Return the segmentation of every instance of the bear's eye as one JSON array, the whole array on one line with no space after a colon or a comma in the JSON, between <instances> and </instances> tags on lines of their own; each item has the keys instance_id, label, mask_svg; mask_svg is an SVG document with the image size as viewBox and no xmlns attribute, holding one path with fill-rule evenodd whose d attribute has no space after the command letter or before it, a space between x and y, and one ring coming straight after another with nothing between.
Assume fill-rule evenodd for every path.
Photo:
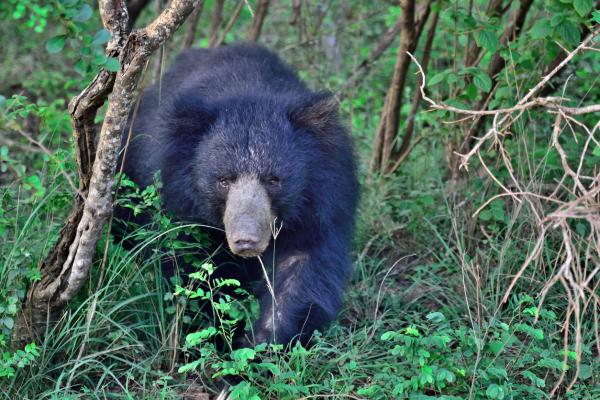
<instances>
[{"instance_id":1,"label":"bear's eye","mask_svg":"<svg viewBox=\"0 0 600 400\"><path fill-rule=\"evenodd\" d=\"M269 186L276 187L280 185L280 178L276 176L272 176L267 179L267 183Z\"/></svg>"},{"instance_id":2,"label":"bear's eye","mask_svg":"<svg viewBox=\"0 0 600 400\"><path fill-rule=\"evenodd\" d=\"M231 183L231 179L227 177L222 177L224 178L219 178L218 183L220 187L224 189L228 189Z\"/></svg>"}]
</instances>

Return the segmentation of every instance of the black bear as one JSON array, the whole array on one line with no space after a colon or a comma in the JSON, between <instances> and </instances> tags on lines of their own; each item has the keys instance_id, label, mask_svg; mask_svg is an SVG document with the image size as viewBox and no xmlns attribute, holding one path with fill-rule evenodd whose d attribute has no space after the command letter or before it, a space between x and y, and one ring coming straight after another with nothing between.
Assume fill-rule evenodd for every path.
<instances>
[{"instance_id":1,"label":"black bear","mask_svg":"<svg viewBox=\"0 0 600 400\"><path fill-rule=\"evenodd\" d=\"M262 255L269 268L273 268L275 301L265 289L260 296L260 316L253 329L255 342L288 343L294 339L305 340L317 329L325 326L334 319L340 307L344 288L353 268L349 255L358 195L355 160L350 136L339 121L336 103L329 93L311 91L277 55L259 45L240 44L211 49L191 49L180 54L159 84L144 90L137 114L133 120L132 135L125 159L125 173L142 187L151 184L155 173L160 170L163 183L161 195L165 210L181 221L197 222L221 228L225 234L209 230L214 243L226 242L236 264L251 276L260 280L262 270L256 256ZM274 223L280 230L275 241L272 237Z\"/></svg>"}]
</instances>

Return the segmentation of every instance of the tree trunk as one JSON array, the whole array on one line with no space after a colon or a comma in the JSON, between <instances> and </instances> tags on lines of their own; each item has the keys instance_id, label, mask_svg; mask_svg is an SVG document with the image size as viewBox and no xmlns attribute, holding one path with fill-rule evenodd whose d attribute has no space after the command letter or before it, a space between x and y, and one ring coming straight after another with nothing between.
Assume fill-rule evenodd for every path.
<instances>
[{"instance_id":1,"label":"tree trunk","mask_svg":"<svg viewBox=\"0 0 600 400\"><path fill-rule=\"evenodd\" d=\"M182 50L184 50L192 46L195 39L198 22L203 10L204 2L205 1L201 0L198 5L194 10L191 15L189 19L189 23L185 38L184 38Z\"/></svg>"},{"instance_id":2,"label":"tree trunk","mask_svg":"<svg viewBox=\"0 0 600 400\"><path fill-rule=\"evenodd\" d=\"M397 151L394 151L392 157L393 165L390 163L386 169L386 174L391 174L397 169L406 158L412 148L411 143L414 132L415 120L418 109L422 98L422 92L416 87L414 94L410 112L406 121L406 126L402 140L402 141ZM435 11L428 33L423 52L423 55L421 63L423 69L423 73L426 73L430 58L433 43L439 18L439 13Z\"/></svg>"},{"instance_id":3,"label":"tree trunk","mask_svg":"<svg viewBox=\"0 0 600 400\"><path fill-rule=\"evenodd\" d=\"M415 46L415 0L401 0L402 16L402 23L400 47L398 53L391 83L387 93L385 102L372 151L372 155L370 165L370 172L383 171L387 165L389 161L396 134L398 130L400 109L402 105L402 93L406 80L410 59L406 53L413 50Z\"/></svg>"},{"instance_id":4,"label":"tree trunk","mask_svg":"<svg viewBox=\"0 0 600 400\"><path fill-rule=\"evenodd\" d=\"M403 24L403 19L401 16L393 26L389 28L370 54L355 68L350 77L342 87L340 91L344 92L354 86L360 77L362 77L385 52L389 47L400 32ZM422 9L419 14L416 31L420 32L422 29L430 11L430 6L433 1L429 1L422 5ZM342 94L341 98L345 98L345 94ZM417 33L417 38L421 33Z\"/></svg>"},{"instance_id":5,"label":"tree trunk","mask_svg":"<svg viewBox=\"0 0 600 400\"><path fill-rule=\"evenodd\" d=\"M224 0L215 0L215 7L213 11L208 47L214 47L217 41L219 28L221 24L223 8L224 4Z\"/></svg>"},{"instance_id":6,"label":"tree trunk","mask_svg":"<svg viewBox=\"0 0 600 400\"><path fill-rule=\"evenodd\" d=\"M224 43L227 33L229 33L239 16L243 7L246 3L247 0L239 0L237 5L230 17L226 25L214 46L216 47L220 46Z\"/></svg>"},{"instance_id":7,"label":"tree trunk","mask_svg":"<svg viewBox=\"0 0 600 400\"><path fill-rule=\"evenodd\" d=\"M20 311L14 331L17 343L44 335L47 320L52 322L62 309L79 291L87 279L105 221L112 212L112 193L117 157L130 108L134 100L141 74L153 52L169 38L191 12L199 0L173 0L154 22L143 29L134 31L128 35L128 15L124 0L99 0L99 8L104 26L112 35L106 50L108 55L119 57L121 68L117 74L102 70L85 90L73 99L69 105L76 144L76 154L80 179L80 191L86 198L77 197L73 209L62 230L58 242L40 267L42 278L30 286L25 302ZM97 150L94 146L95 134L93 122L97 112L108 96L109 102L101 130Z\"/></svg>"},{"instance_id":8,"label":"tree trunk","mask_svg":"<svg viewBox=\"0 0 600 400\"><path fill-rule=\"evenodd\" d=\"M249 40L255 42L259 39L264 21L266 17L268 10L270 2L269 0L259 0L252 23L249 35Z\"/></svg>"}]
</instances>

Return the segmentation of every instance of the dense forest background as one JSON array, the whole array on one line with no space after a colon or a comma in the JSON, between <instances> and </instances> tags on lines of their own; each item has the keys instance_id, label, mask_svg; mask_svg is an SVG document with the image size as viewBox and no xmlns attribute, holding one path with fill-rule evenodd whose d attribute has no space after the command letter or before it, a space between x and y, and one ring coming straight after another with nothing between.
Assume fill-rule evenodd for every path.
<instances>
[{"instance_id":1,"label":"dense forest background","mask_svg":"<svg viewBox=\"0 0 600 400\"><path fill-rule=\"evenodd\" d=\"M600 4L591 0L271 1L266 0L128 1L129 27L118 24L117 1L53 0L6 0L0 7L0 398L175 398L214 399L228 386L230 399L328 398L493 399L600 399L600 14ZM233 283L211 281L209 264L195 279L211 286L210 292L198 291L194 282L175 291L160 275L161 252L190 246L177 238L194 227L178 225L160 212L159 185L141 190L126 178L108 180L119 202L137 210L154 210L156 224L136 230L137 247L127 251L110 235L111 218L95 221L99 240L90 242L95 254L86 269L64 257L75 238L65 234L70 223L77 228L90 184L96 146L102 149L114 129L105 114L121 105L128 111L135 103L135 93L123 90L129 72L140 73L139 87L158 81L174 57L185 47L206 47L246 40L257 41L277 51L314 88L335 92L344 122L351 128L360 162L361 202L354 244L355 273L336 324L315 337L311 348L258 345L255 349L216 350L214 338L228 341L231 326L249 320L256 312L256 300L240 302L219 295L219 287ZM124 45L130 27L151 34L160 12L189 2L184 23L173 35L151 37L152 52L136 67L136 50ZM83 270L80 288L63 303L50 303L43 295L55 280ZM32 310L43 316L32 336L25 316ZM215 319L202 319L198 297L213 306ZM90 89L106 83L109 91L90 93ZM35 308L41 298L49 310ZM91 102L97 110L84 114ZM96 164L107 154L97 152Z\"/></svg>"}]
</instances>

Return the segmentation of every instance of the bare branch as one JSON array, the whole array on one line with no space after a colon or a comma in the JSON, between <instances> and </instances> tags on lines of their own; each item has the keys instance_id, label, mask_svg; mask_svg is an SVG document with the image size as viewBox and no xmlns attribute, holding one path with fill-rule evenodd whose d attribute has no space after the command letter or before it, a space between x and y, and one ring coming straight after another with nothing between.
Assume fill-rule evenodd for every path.
<instances>
[{"instance_id":1,"label":"bare branch","mask_svg":"<svg viewBox=\"0 0 600 400\"><path fill-rule=\"evenodd\" d=\"M60 310L79 290L87 278L105 221L112 212L112 194L117 156L121 142L121 137L126 125L128 114L136 94L140 76L152 53L168 39L192 11L198 0L173 0L155 21L145 28L135 31L125 38L128 18L124 0L100 0L99 5L103 22L112 35L107 48L119 55L121 67L117 75L101 71L92 84L71 102L70 107L75 135L84 137L84 141L77 140L79 172L88 180L82 180L80 188L88 197L77 196L76 203L58 242L42 267L42 279L30 287L27 297L27 304L22 308L17 327L18 335L41 335L50 316ZM96 112L112 89L109 104L102 127L95 158L89 152L93 141L93 120Z\"/></svg>"},{"instance_id":2,"label":"bare branch","mask_svg":"<svg viewBox=\"0 0 600 400\"><path fill-rule=\"evenodd\" d=\"M222 32L219 38L215 44L215 47L222 45L224 43L226 35L230 31L237 20L244 5L246 0L239 0L237 5L235 9Z\"/></svg>"},{"instance_id":3,"label":"bare branch","mask_svg":"<svg viewBox=\"0 0 600 400\"><path fill-rule=\"evenodd\" d=\"M198 23L200 16L201 16L204 4L204 0L201 0L192 13L189 19L188 28L186 35L183 42L182 51L192 46L194 42Z\"/></svg>"},{"instance_id":4,"label":"bare branch","mask_svg":"<svg viewBox=\"0 0 600 400\"><path fill-rule=\"evenodd\" d=\"M366 74L372 66L385 52L393 42L401 30L403 21L401 16L390 29L388 29L372 52L355 68L352 74L339 91L344 92L355 85L359 78ZM430 11L430 6L433 1L428 1L422 8L419 16L416 30L417 34L417 41Z\"/></svg>"},{"instance_id":5,"label":"bare branch","mask_svg":"<svg viewBox=\"0 0 600 400\"><path fill-rule=\"evenodd\" d=\"M292 7L292 14L289 20L289 24L293 26L297 23L299 16L300 18L301 10L302 0L293 0Z\"/></svg>"},{"instance_id":6,"label":"bare branch","mask_svg":"<svg viewBox=\"0 0 600 400\"><path fill-rule=\"evenodd\" d=\"M215 0L215 7L213 13L210 31L208 47L214 47L218 37L218 31L221 24L223 8L224 4L224 0Z\"/></svg>"},{"instance_id":7,"label":"bare branch","mask_svg":"<svg viewBox=\"0 0 600 400\"><path fill-rule=\"evenodd\" d=\"M254 16L250 30L249 35L249 40L255 42L259 39L264 21L266 17L269 8L270 0L259 0Z\"/></svg>"},{"instance_id":8,"label":"bare branch","mask_svg":"<svg viewBox=\"0 0 600 400\"><path fill-rule=\"evenodd\" d=\"M537 97L548 81L579 53L589 48L589 44L600 32L600 26L576 48L570 52L524 96L512 107L493 110L465 110L438 103L425 94L425 71L412 54L408 54L416 65L421 76L420 94L432 109L445 110L472 118L493 115L492 127L471 149L467 154L457 154L461 159L461 167L467 168L471 157L476 156L485 172L503 192L489 199L473 214L473 218L494 200L501 197L509 197L519 204L527 204L535 217L539 231L535 242L529 250L526 259L510 281L495 316L503 303L507 302L517 283L524 275L527 269L545 261L541 251L548 242L551 230L558 230L561 238L559 246L555 245L556 236L552 236L552 245L557 254L554 259L558 267L556 273L548 279L540 292L539 301L540 307L550 289L560 282L568 300L567 315L563 323L563 338L565 349L574 346L578 365L582 354L582 321L588 304L594 304L594 318L596 322L598 297L595 292L598 286L590 287L600 270L599 266L593 264L600 256L600 175L595 168L586 175L582 173L584 160L589 151L590 145L600 143L594 136L600 125L600 121L594 123L593 127L588 127L574 116L600 112L600 105L573 107L564 106L565 98L557 97ZM550 195L522 190L528 184L520 182L515 175L513 164L503 142L503 136L526 112L537 108L556 116L548 145L558 153L563 173ZM568 153L559 139L566 126L574 136L581 131L587 135L585 141L579 143L579 157L575 160L577 167L571 167ZM496 158L509 174L510 185L503 183L488 167L482 153L482 147L487 142L501 156ZM573 220L585 221L591 232L586 238L575 239L579 235L572 230ZM580 367L576 365L575 372L566 386L567 392L576 383ZM556 393L563 384L566 376L563 372L553 387L552 393ZM545 209L535 205L541 201L554 209L544 215ZM600 348L596 324L596 346ZM565 182L572 182L572 187L567 187Z\"/></svg>"},{"instance_id":9,"label":"bare branch","mask_svg":"<svg viewBox=\"0 0 600 400\"><path fill-rule=\"evenodd\" d=\"M422 97L421 90L415 90L411 107L406 124L405 132L398 150L391 158L396 162L387 170L387 174L392 174L401 164L406 158L412 149L411 142L414 130L416 116ZM423 76L427 68L431 54L431 51L439 17L439 13L435 12L434 16L431 23L423 52Z\"/></svg>"},{"instance_id":10,"label":"bare branch","mask_svg":"<svg viewBox=\"0 0 600 400\"><path fill-rule=\"evenodd\" d=\"M415 13L415 0L401 0L402 14L402 29L400 47L398 53L390 86L387 93L385 102L373 147L369 170L372 173L378 170L384 170L388 164L399 125L399 112L402 105L402 93L406 80L410 59L406 54L416 46L415 39L415 25L414 21Z\"/></svg>"},{"instance_id":11,"label":"bare branch","mask_svg":"<svg viewBox=\"0 0 600 400\"><path fill-rule=\"evenodd\" d=\"M537 84L513 107L505 109L486 111L488 110L465 110L446 105L440 105L426 95L424 90L426 82L423 69L413 55L409 54L410 58L414 61L418 68L422 78L420 88L423 99L429 103L432 108L446 110L457 113L475 116L488 115L493 115L497 117L501 114L505 114L503 118L499 121L481 138L476 143L470 151L464 155L459 155L462 159L461 166L466 168L469 160L487 140L495 136L499 132L497 127L502 127L509 119L511 113L524 110L536 106L542 106L554 110L561 111L567 114L579 115L590 112L597 112L599 106L595 105L579 108L565 107L557 103L563 99L554 97L531 99L539 90L578 53L588 46L592 39L600 33L600 28L597 28L576 48L567 55L562 62L551 71Z\"/></svg>"}]
</instances>

